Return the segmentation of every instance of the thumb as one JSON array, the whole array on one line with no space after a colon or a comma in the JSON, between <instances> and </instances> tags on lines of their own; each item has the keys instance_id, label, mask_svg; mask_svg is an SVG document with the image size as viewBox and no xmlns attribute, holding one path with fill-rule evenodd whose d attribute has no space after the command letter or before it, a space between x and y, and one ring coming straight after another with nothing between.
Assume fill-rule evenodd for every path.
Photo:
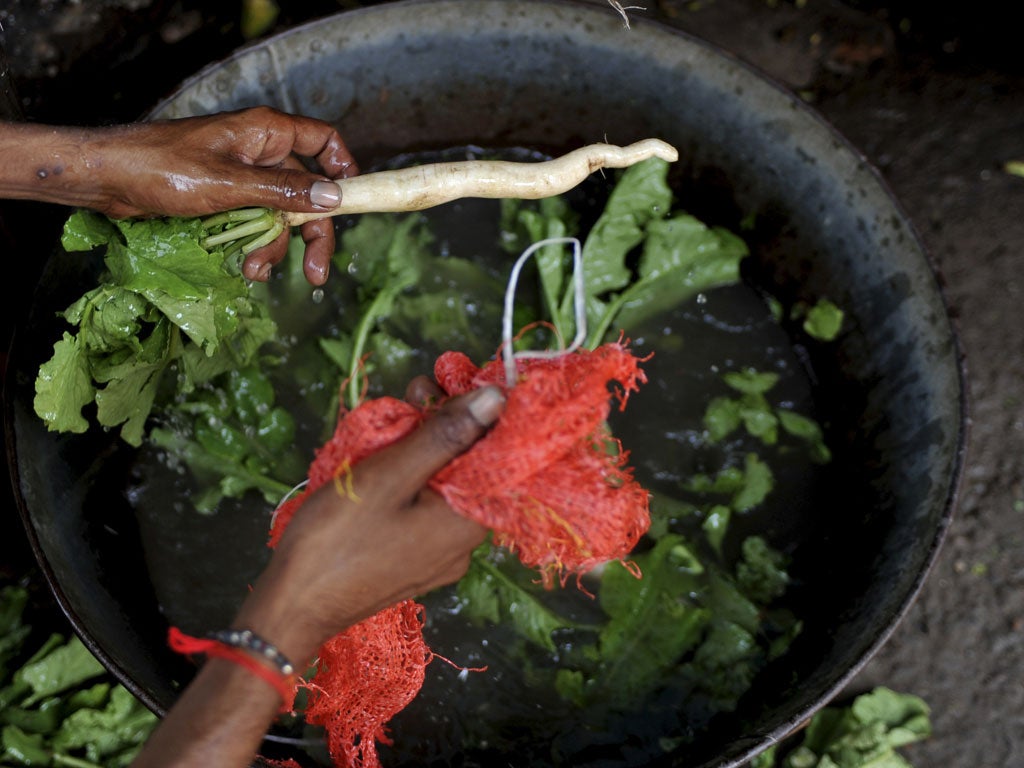
<instances>
[{"instance_id":1,"label":"thumb","mask_svg":"<svg viewBox=\"0 0 1024 768\"><path fill-rule=\"evenodd\" d=\"M483 436L491 425L496 422L505 406L505 397L499 387L487 386L464 395L450 399L438 411L423 422L419 428L403 439L363 463L381 461L387 468L392 492L411 496L416 494L430 478L454 458L468 449Z\"/></svg>"},{"instance_id":2,"label":"thumb","mask_svg":"<svg viewBox=\"0 0 1024 768\"><path fill-rule=\"evenodd\" d=\"M246 198L240 205L258 205L285 211L304 212L331 211L341 203L341 189L334 181L307 171L289 168L279 168L273 169L254 167L249 172L249 177L237 186L237 191Z\"/></svg>"}]
</instances>

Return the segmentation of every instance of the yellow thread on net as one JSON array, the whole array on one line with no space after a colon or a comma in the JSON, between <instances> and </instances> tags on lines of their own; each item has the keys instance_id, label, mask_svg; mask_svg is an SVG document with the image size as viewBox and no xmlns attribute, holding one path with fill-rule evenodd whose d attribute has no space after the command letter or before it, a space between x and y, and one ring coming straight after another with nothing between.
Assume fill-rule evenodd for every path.
<instances>
[{"instance_id":1,"label":"yellow thread on net","mask_svg":"<svg viewBox=\"0 0 1024 768\"><path fill-rule=\"evenodd\" d=\"M585 556L589 556L591 552L586 541L565 518L561 516L551 507L532 497L528 497L533 506L523 507L523 512L529 516L539 518L548 518L564 531L575 546ZM556 548L555 542L560 541L556 539L548 542L548 549L553 552Z\"/></svg>"},{"instance_id":2,"label":"yellow thread on net","mask_svg":"<svg viewBox=\"0 0 1024 768\"><path fill-rule=\"evenodd\" d=\"M356 493L354 489L353 471L352 466L349 460L345 458L333 473L333 479L336 492L354 502L360 503L361 499Z\"/></svg>"}]
</instances>

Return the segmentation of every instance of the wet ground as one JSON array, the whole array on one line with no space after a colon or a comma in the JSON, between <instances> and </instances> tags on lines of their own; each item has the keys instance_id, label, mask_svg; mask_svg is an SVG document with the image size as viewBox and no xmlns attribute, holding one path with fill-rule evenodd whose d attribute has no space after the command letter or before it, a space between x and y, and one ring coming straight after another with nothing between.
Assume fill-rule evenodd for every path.
<instances>
[{"instance_id":1,"label":"wet ground","mask_svg":"<svg viewBox=\"0 0 1024 768\"><path fill-rule=\"evenodd\" d=\"M1005 163L1024 160L1024 63L1008 3L959 3L944 11L922 0L899 3L759 0L650 0L648 10L630 10L631 17L656 16L734 52L806 98L880 170L913 221L944 277L968 362L972 417L970 452L956 518L943 551L917 602L885 647L854 681L851 692L882 684L924 697L932 707L935 737L906 752L918 768L998 768L1024 765L1024 394L1024 331L1019 317L1024 284L1024 179L1007 172ZM188 0L6 0L0 14L19 104L30 119L89 124L135 118L186 75L243 43L236 4L217 12ZM7 207L0 219L4 264L31 272L31 234L22 227L24 207ZM277 27L360 3L312 1L285 3ZM3 515L0 563L24 558L13 515ZM17 294L3 304L3 328L22 308Z\"/></svg>"}]
</instances>

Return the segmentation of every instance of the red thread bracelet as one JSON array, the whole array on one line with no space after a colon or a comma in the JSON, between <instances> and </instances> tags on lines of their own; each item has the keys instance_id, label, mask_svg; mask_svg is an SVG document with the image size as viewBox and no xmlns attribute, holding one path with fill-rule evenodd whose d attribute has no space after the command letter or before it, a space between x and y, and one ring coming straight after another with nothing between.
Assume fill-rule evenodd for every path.
<instances>
[{"instance_id":1,"label":"red thread bracelet","mask_svg":"<svg viewBox=\"0 0 1024 768\"><path fill-rule=\"evenodd\" d=\"M296 690L293 676L287 676L269 668L252 656L245 650L213 639L192 637L171 626L168 631L168 644L171 649L182 654L201 654L211 657L219 658L236 663L259 677L275 688L282 700L281 712L287 713L292 711Z\"/></svg>"}]
</instances>

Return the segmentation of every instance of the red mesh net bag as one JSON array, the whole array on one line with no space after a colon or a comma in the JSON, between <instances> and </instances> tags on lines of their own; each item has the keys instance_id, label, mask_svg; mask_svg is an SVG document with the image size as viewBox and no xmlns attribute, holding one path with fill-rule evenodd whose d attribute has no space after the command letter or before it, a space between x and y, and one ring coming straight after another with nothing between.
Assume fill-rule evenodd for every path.
<instances>
[{"instance_id":1,"label":"red mesh net bag","mask_svg":"<svg viewBox=\"0 0 1024 768\"><path fill-rule=\"evenodd\" d=\"M623 409L630 395L645 379L637 359L623 344L606 344L591 352L517 361L518 381L507 394L506 408L500 420L480 442L440 471L430 483L454 509L495 531L495 543L511 548L527 566L539 567L548 585L554 577L583 572L595 564L626 556L649 526L648 494L634 479L627 464L628 454L604 427L614 397ZM435 362L435 380L450 395L458 395L488 384L504 385L505 369L498 359L479 369L462 353L448 352Z\"/></svg>"},{"instance_id":2,"label":"red mesh net bag","mask_svg":"<svg viewBox=\"0 0 1024 768\"><path fill-rule=\"evenodd\" d=\"M309 702L304 712L307 723L325 726L330 754L337 764L349 766L380 766L376 742L391 743L385 731L384 725L411 701L422 687L426 665L433 657L423 638L423 607L411 599L382 610L321 645L314 682L307 684Z\"/></svg>"},{"instance_id":3,"label":"red mesh net bag","mask_svg":"<svg viewBox=\"0 0 1024 768\"><path fill-rule=\"evenodd\" d=\"M480 441L434 476L429 483L457 511L493 530L495 543L510 548L528 566L539 568L547 587L602 562L627 556L649 525L648 493L635 481L624 450L604 427L614 399L624 409L630 393L646 380L637 359L623 343L611 343L589 352L516 360L517 383L506 391L506 407L500 419ZM417 694L432 655L422 639L422 607L410 600L348 629L321 648L315 679L304 685L311 691L306 721L326 726L331 754L338 763L353 766L379 766L375 740L386 742L385 723ZM341 416L332 439L316 452L305 491L280 506L271 529L272 547L308 494L328 482L336 482L343 494L346 475L359 461L410 433L427 413L401 400L386 397L367 401ZM449 397L489 384L505 387L505 369L499 360L478 369L464 354L448 352L435 361L435 379Z\"/></svg>"}]
</instances>

